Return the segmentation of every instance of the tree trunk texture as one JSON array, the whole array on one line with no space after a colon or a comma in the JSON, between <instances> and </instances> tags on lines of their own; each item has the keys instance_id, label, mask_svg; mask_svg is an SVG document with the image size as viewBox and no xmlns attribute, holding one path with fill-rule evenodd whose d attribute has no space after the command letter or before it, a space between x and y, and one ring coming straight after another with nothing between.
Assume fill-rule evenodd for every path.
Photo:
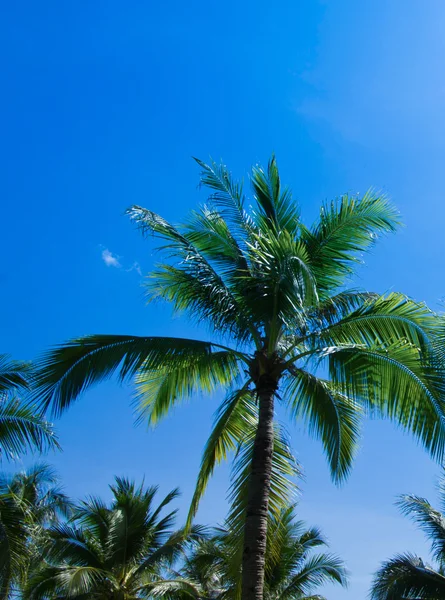
<instances>
[{"instance_id":1,"label":"tree trunk texture","mask_svg":"<svg viewBox=\"0 0 445 600\"><path fill-rule=\"evenodd\" d=\"M263 600L264 574L267 534L269 497L271 481L274 434L273 424L274 418L274 396L276 388L276 382L267 382L256 387L259 401L259 419L254 444L248 493L244 531L244 543L242 567L242 600Z\"/></svg>"}]
</instances>

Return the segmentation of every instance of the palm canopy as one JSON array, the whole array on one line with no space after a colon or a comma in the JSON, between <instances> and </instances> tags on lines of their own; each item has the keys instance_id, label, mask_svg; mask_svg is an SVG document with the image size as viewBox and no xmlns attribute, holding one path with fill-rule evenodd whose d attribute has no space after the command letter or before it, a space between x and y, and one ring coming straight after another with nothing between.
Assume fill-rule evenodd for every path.
<instances>
[{"instance_id":1,"label":"palm canopy","mask_svg":"<svg viewBox=\"0 0 445 600\"><path fill-rule=\"evenodd\" d=\"M242 184L234 182L226 166L200 162L202 185L211 190L207 204L192 213L184 223L174 226L152 211L133 205L127 213L144 235L158 239L166 262L158 265L147 281L148 299L163 299L212 331L212 341L163 337L112 335L94 335L75 339L48 352L41 360L37 391L42 405L59 415L87 388L117 373L120 379L136 381L138 407L143 418L153 425L181 400L199 391L210 393L221 387L228 390L227 398L218 413L216 426L206 447L192 510L193 514L215 465L243 443L243 420L261 387L268 387L281 398L292 418L304 420L312 434L321 439L334 480L342 480L349 472L357 444L361 415L368 410L391 418L413 433L435 458L442 457L444 445L444 383L433 368L435 315L424 305L395 292L384 296L344 288L365 251L369 249L379 235L396 230L399 216L386 197L369 191L362 198L346 195L322 206L318 220L310 228L303 223L298 205L293 201L289 189L282 186L274 156L265 170L256 166L251 173L253 198L246 200Z\"/></svg>"},{"instance_id":2,"label":"palm canopy","mask_svg":"<svg viewBox=\"0 0 445 600\"><path fill-rule=\"evenodd\" d=\"M0 455L9 458L14 458L31 450L43 451L49 448L59 448L52 425L45 420L39 408L33 403L19 399L18 394L29 391L33 381L33 370L31 364L21 361L16 361L4 354L0 354Z\"/></svg>"},{"instance_id":3,"label":"palm canopy","mask_svg":"<svg viewBox=\"0 0 445 600\"><path fill-rule=\"evenodd\" d=\"M422 558L409 553L400 554L382 564L374 579L371 592L372 600L442 600L445 596L445 514L441 511L445 510L445 479L442 479L441 492L441 510L434 508L426 499L412 495L401 496L398 503L402 513L410 517L414 522L425 534L430 542L432 556L436 563L436 567L431 566L424 562Z\"/></svg>"},{"instance_id":4,"label":"palm canopy","mask_svg":"<svg viewBox=\"0 0 445 600\"><path fill-rule=\"evenodd\" d=\"M32 600L67 597L75 599L94 598L106 600L117 598L125 600L149 597L154 589L163 582L163 573L183 552L189 540L198 540L206 531L197 525L187 536L183 531L173 529L176 511L165 512L179 493L175 489L155 505L157 487L138 486L126 479L116 478L115 484L111 486L112 500L108 506L99 498L91 497L75 508L73 517L69 522L51 527L47 532L49 540L42 548L43 565L30 578L23 597Z\"/></svg>"},{"instance_id":5,"label":"palm canopy","mask_svg":"<svg viewBox=\"0 0 445 600\"><path fill-rule=\"evenodd\" d=\"M326 541L318 528L306 528L304 523L295 519L295 506L290 506L281 510L275 516L271 514L269 518L268 537L265 567L265 585L264 596L265 600L301 600L315 597L320 587L328 583L337 583L346 586L346 572L343 564L335 555L325 552ZM229 521L226 528L218 529L210 539L203 540L194 546L177 578L164 584L163 593L170 591L172 597L189 596L202 599L215 600L219 598L234 600L240 598L241 574L241 562L239 554L238 532L233 530Z\"/></svg>"},{"instance_id":6,"label":"palm canopy","mask_svg":"<svg viewBox=\"0 0 445 600\"><path fill-rule=\"evenodd\" d=\"M30 571L39 561L39 554L38 549L45 540L45 528L49 523L56 524L60 518L65 518L70 514L71 503L60 486L56 472L46 464L38 464L25 471L9 475L1 475L0 481L0 598L16 597L17 590L22 589Z\"/></svg>"}]
</instances>

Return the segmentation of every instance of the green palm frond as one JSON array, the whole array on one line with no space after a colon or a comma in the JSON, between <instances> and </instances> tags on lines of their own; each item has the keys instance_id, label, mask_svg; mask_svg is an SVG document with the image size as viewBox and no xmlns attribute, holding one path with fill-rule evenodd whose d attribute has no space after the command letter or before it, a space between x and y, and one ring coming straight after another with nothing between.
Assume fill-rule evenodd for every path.
<instances>
[{"instance_id":1,"label":"green palm frond","mask_svg":"<svg viewBox=\"0 0 445 600\"><path fill-rule=\"evenodd\" d=\"M272 518L279 516L283 508L291 503L297 491L296 479L301 475L301 468L291 451L288 439L282 426L275 422L274 433L274 442L272 460L272 468L269 501L269 512ZM244 431L244 438L239 446L238 454L235 458L231 481L231 487L229 495L231 506L227 522L233 532L239 531L241 537L244 525L244 519L247 501L251 461L253 451L256 427L252 427Z\"/></svg>"},{"instance_id":2,"label":"green palm frond","mask_svg":"<svg viewBox=\"0 0 445 600\"><path fill-rule=\"evenodd\" d=\"M59 414L64 410L84 391L92 385L108 378L118 371L120 380L131 379L142 369L147 370L167 367L172 365L185 367L198 360L210 356L213 346L208 342L178 338L129 336L121 335L94 335L73 340L48 352L39 362L40 373L37 377L37 395L44 408L51 406L54 413Z\"/></svg>"},{"instance_id":3,"label":"green palm frond","mask_svg":"<svg viewBox=\"0 0 445 600\"><path fill-rule=\"evenodd\" d=\"M371 590L371 600L398 600L402 598L409 600L441 600L445 595L445 576L425 564L422 559L409 553L398 555L391 560L384 563L374 578Z\"/></svg>"},{"instance_id":4,"label":"green palm frond","mask_svg":"<svg viewBox=\"0 0 445 600\"><path fill-rule=\"evenodd\" d=\"M35 405L31 403L21 401L16 398L10 398L4 397L0 402L0 448L3 456L11 458L27 452L31 449L39 452L43 452L49 449L60 449L59 445L52 425L44 419L41 413Z\"/></svg>"},{"instance_id":5,"label":"green palm frond","mask_svg":"<svg viewBox=\"0 0 445 600\"><path fill-rule=\"evenodd\" d=\"M341 391L379 414L390 418L412 433L434 457L440 459L443 454L445 442L445 432L443 426L445 416L443 400L445 389L443 380L437 372L422 363L418 349L411 345L400 343L389 346L373 348L339 348L329 354L329 364L330 376Z\"/></svg>"},{"instance_id":6,"label":"green palm frond","mask_svg":"<svg viewBox=\"0 0 445 600\"><path fill-rule=\"evenodd\" d=\"M178 367L173 363L149 369L143 366L136 378L136 393L135 404L139 415L139 419L153 425L166 415L177 402L189 398L195 393L199 392L209 394L222 387L231 387L237 380L240 374L237 355L229 351L217 351L184 361L178 361Z\"/></svg>"},{"instance_id":7,"label":"green palm frond","mask_svg":"<svg viewBox=\"0 0 445 600\"><path fill-rule=\"evenodd\" d=\"M187 520L187 526L190 526L191 522L197 511L199 503L205 491L209 480L213 473L214 469L221 461L226 460L231 452L235 452L245 437L247 431L252 429L256 425L257 414L255 405L247 383L243 388L228 395L218 410L212 431L204 449L196 485Z\"/></svg>"},{"instance_id":8,"label":"green palm frond","mask_svg":"<svg viewBox=\"0 0 445 600\"><path fill-rule=\"evenodd\" d=\"M12 588L26 576L26 567L31 557L31 550L29 544L29 513L25 513L12 495L2 490L0 497L0 598L4 600L10 597Z\"/></svg>"},{"instance_id":9,"label":"green palm frond","mask_svg":"<svg viewBox=\"0 0 445 600\"><path fill-rule=\"evenodd\" d=\"M161 265L150 275L150 281L147 285L147 291L150 299L160 298L172 303L176 311L187 311L190 317L205 320L217 330L227 327L233 336L245 332L247 316L243 314L243 306L238 304L237 299L230 287L228 287L222 276L193 244L190 238L156 214L139 206L133 206L126 212L138 226L144 235L153 234L168 242L161 249L172 254L177 260L177 266L166 264ZM202 235L197 239L202 241Z\"/></svg>"},{"instance_id":10,"label":"green palm frond","mask_svg":"<svg viewBox=\"0 0 445 600\"><path fill-rule=\"evenodd\" d=\"M265 324L266 334L276 321L286 326L287 330L292 329L295 325L300 326L304 317L304 310L317 304L318 298L315 279L312 273L308 255L303 244L297 240L286 230L278 233L272 232L266 237L259 235L255 238L255 242L249 245L249 257L254 266L253 272L242 279L244 294L244 301L248 303L251 312L257 322Z\"/></svg>"},{"instance_id":11,"label":"green palm frond","mask_svg":"<svg viewBox=\"0 0 445 600\"><path fill-rule=\"evenodd\" d=\"M280 600L286 600L297 599L311 594L314 588L320 587L328 583L335 582L346 587L346 572L342 561L334 555L325 553L313 556L307 559L303 567L297 574L292 577L286 586L281 592L279 596Z\"/></svg>"},{"instance_id":12,"label":"green palm frond","mask_svg":"<svg viewBox=\"0 0 445 600\"><path fill-rule=\"evenodd\" d=\"M408 516L424 531L431 543L431 549L434 560L445 563L445 517L441 512L433 508L429 502L425 499L414 495L404 495L399 498L397 504L403 514Z\"/></svg>"},{"instance_id":13,"label":"green palm frond","mask_svg":"<svg viewBox=\"0 0 445 600\"><path fill-rule=\"evenodd\" d=\"M140 596L137 597L162 598L168 600L180 600L183 598L193 598L197 600L201 598L200 589L186 578L176 578L178 579L166 580L158 580L152 581L140 587L137 592Z\"/></svg>"},{"instance_id":14,"label":"green palm frond","mask_svg":"<svg viewBox=\"0 0 445 600\"><path fill-rule=\"evenodd\" d=\"M26 362L12 360L7 354L0 354L0 394L10 391L22 388L25 389L29 387L30 381L33 372L32 365Z\"/></svg>"},{"instance_id":15,"label":"green palm frond","mask_svg":"<svg viewBox=\"0 0 445 600\"><path fill-rule=\"evenodd\" d=\"M286 231L294 235L296 234L300 224L300 212L297 205L293 200L289 188L282 189L276 158L273 155L265 171L261 166L257 166L252 169L252 175L251 180L254 193L254 197L257 203L259 211L258 219L259 229L269 232L272 225L276 231Z\"/></svg>"},{"instance_id":16,"label":"green palm frond","mask_svg":"<svg viewBox=\"0 0 445 600\"><path fill-rule=\"evenodd\" d=\"M362 410L359 404L343 392L341 388L333 382L319 378L304 370L294 369L292 376L288 378L285 397L293 418L305 420L310 434L321 440L334 480L339 481L343 480L349 472L354 458L360 433L360 422L362 415Z\"/></svg>"},{"instance_id":17,"label":"green palm frond","mask_svg":"<svg viewBox=\"0 0 445 600\"><path fill-rule=\"evenodd\" d=\"M402 341L416 345L425 352L433 352L432 339L437 326L437 316L423 303L418 303L411 300L402 294L392 293L386 296L372 297L366 301L356 310L343 317L342 319L318 332L318 344L326 344L336 345L352 343L373 346L380 343L385 344L391 344L397 341Z\"/></svg>"},{"instance_id":18,"label":"green palm frond","mask_svg":"<svg viewBox=\"0 0 445 600\"><path fill-rule=\"evenodd\" d=\"M190 218L187 223L184 235L190 242L208 261L217 265L223 275L223 279L233 283L236 275L249 273L249 266L246 256L245 246L240 246L223 217L216 209L209 205L191 213Z\"/></svg>"},{"instance_id":19,"label":"green palm frond","mask_svg":"<svg viewBox=\"0 0 445 600\"><path fill-rule=\"evenodd\" d=\"M89 566L69 566L59 567L47 566L30 577L27 587L22 597L27 600L46 600L49 598L72 598L78 600L82 600L87 598L91 598L92 591L102 582L106 581L107 574L103 571Z\"/></svg>"},{"instance_id":20,"label":"green palm frond","mask_svg":"<svg viewBox=\"0 0 445 600\"><path fill-rule=\"evenodd\" d=\"M218 164L213 161L209 164L195 158L195 160L201 168L200 183L212 191L209 201L215 206L229 225L237 242L241 245L250 235L254 228L253 222L251 218L247 213L244 206L245 201L242 183L238 183L234 182L229 172L224 164Z\"/></svg>"},{"instance_id":21,"label":"green palm frond","mask_svg":"<svg viewBox=\"0 0 445 600\"><path fill-rule=\"evenodd\" d=\"M339 200L323 205L318 222L310 229L303 229L302 238L305 242L312 260L313 268L316 274L320 291L327 292L344 284L345 280L353 274L356 264L360 262L358 257L374 243L378 235L395 231L400 224L399 215L386 196L377 194L370 190L362 197L344 195Z\"/></svg>"}]
</instances>

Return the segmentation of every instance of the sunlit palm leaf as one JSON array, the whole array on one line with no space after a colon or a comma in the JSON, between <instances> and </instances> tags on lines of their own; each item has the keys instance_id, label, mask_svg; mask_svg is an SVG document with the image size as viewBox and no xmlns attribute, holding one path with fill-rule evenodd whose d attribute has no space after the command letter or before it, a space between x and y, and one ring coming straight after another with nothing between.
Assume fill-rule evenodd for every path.
<instances>
[{"instance_id":1,"label":"sunlit palm leaf","mask_svg":"<svg viewBox=\"0 0 445 600\"><path fill-rule=\"evenodd\" d=\"M186 366L201 358L207 357L212 351L212 345L207 342L177 338L128 336L120 335L95 335L76 339L48 352L40 361L40 375L37 379L37 387L40 401L45 408L50 405L54 413L59 414L66 408L84 391L92 385L108 378L117 372L121 380L131 379L143 366L146 370L167 367L173 363L177 366Z\"/></svg>"},{"instance_id":2,"label":"sunlit palm leaf","mask_svg":"<svg viewBox=\"0 0 445 600\"><path fill-rule=\"evenodd\" d=\"M321 440L330 466L332 477L339 482L346 477L350 470L357 447L360 431L360 423L362 412L360 405L355 401L342 392L341 388L330 381L319 378L306 371L296 369L288 380L286 392L286 398L291 413L295 419L303 419L306 423L310 434Z\"/></svg>"},{"instance_id":3,"label":"sunlit palm leaf","mask_svg":"<svg viewBox=\"0 0 445 600\"><path fill-rule=\"evenodd\" d=\"M351 276L361 254L375 242L377 235L395 231L400 222L398 214L385 195L379 195L370 190L362 197L344 195L339 200L323 205L318 222L310 229L305 229L302 234L312 259L313 268L316 273L320 292L327 292L344 284L347 277Z\"/></svg>"}]
</instances>

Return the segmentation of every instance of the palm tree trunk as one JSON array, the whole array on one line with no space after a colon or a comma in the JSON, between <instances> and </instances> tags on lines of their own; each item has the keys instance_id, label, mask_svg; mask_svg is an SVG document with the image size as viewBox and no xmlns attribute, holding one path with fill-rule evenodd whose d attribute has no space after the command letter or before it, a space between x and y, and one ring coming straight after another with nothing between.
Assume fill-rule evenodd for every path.
<instances>
[{"instance_id":1,"label":"palm tree trunk","mask_svg":"<svg viewBox=\"0 0 445 600\"><path fill-rule=\"evenodd\" d=\"M263 600L264 574L267 532L269 495L271 482L274 431L273 427L274 413L274 396L276 388L276 382L270 382L257 388L259 403L259 419L254 444L248 493L244 531L244 542L242 568L242 600Z\"/></svg>"}]
</instances>

